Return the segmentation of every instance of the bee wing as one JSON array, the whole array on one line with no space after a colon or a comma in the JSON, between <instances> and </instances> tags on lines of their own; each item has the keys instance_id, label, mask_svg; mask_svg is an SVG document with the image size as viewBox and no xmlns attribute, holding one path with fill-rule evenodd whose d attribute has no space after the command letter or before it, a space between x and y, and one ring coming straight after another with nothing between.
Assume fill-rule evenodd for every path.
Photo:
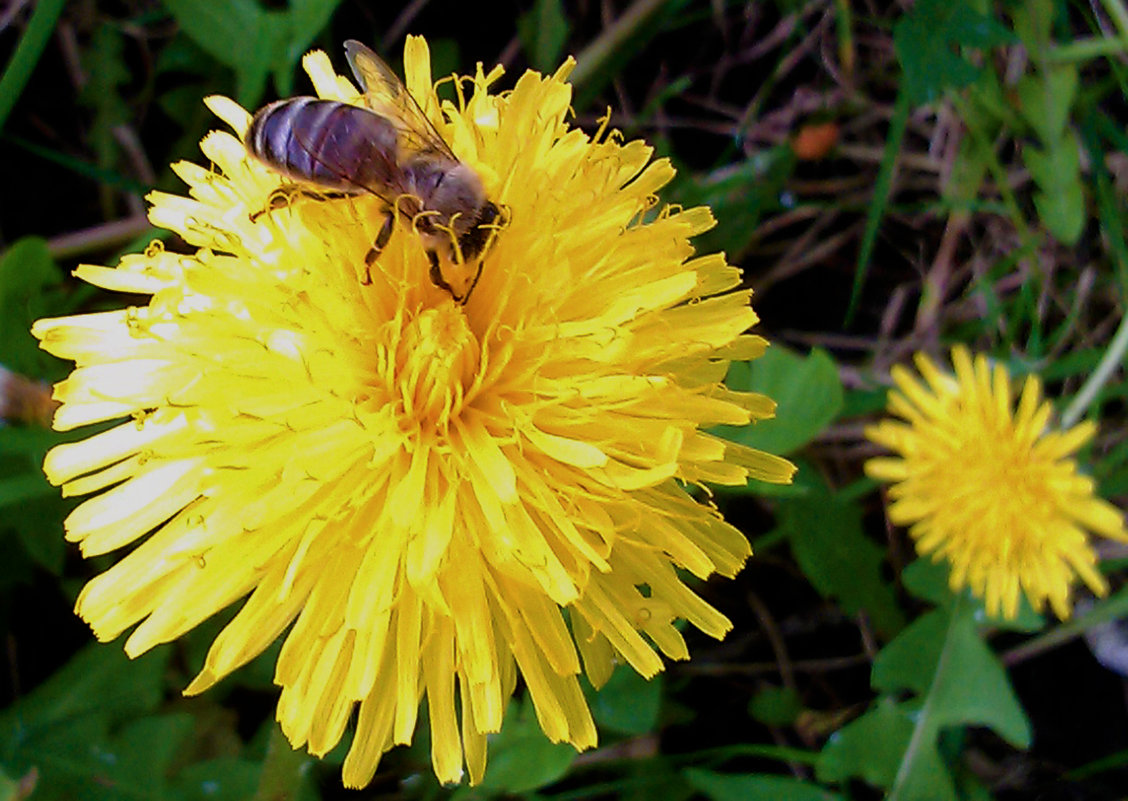
<instances>
[{"instance_id":1,"label":"bee wing","mask_svg":"<svg viewBox=\"0 0 1128 801\"><path fill-rule=\"evenodd\" d=\"M344 45L347 59L365 95L366 104L375 112L387 117L397 125L408 149L417 152L437 152L453 160L457 160L447 143L395 72L372 50L356 40L347 40Z\"/></svg>"}]
</instances>

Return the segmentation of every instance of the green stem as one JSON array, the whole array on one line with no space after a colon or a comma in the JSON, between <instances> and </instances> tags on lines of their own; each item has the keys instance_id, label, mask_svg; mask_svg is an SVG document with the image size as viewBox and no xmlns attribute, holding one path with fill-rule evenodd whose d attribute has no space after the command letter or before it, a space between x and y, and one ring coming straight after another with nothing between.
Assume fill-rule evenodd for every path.
<instances>
[{"instance_id":1,"label":"green stem","mask_svg":"<svg viewBox=\"0 0 1128 801\"><path fill-rule=\"evenodd\" d=\"M963 612L963 608L966 603L966 593L960 592L955 594L949 613L948 628L940 655L927 692L924 696L924 702L916 717L912 736L903 756L891 789L887 797L887 801L900 801L906 792L905 785L913 771L915 758L922 752L923 746L935 738L938 726L935 719L933 707L933 700L936 695L936 689L942 681L949 661L949 648L952 638L952 632Z\"/></svg>"},{"instance_id":2,"label":"green stem","mask_svg":"<svg viewBox=\"0 0 1128 801\"><path fill-rule=\"evenodd\" d=\"M1123 41L1128 41L1128 11L1120 0L1102 0L1102 5L1117 28Z\"/></svg>"},{"instance_id":3,"label":"green stem","mask_svg":"<svg viewBox=\"0 0 1128 801\"><path fill-rule=\"evenodd\" d=\"M1063 430L1072 427L1083 415L1096 396L1122 364L1126 350L1128 350L1128 315L1122 319L1110 345L1096 368L1089 376L1079 391L1062 414L1061 423Z\"/></svg>"},{"instance_id":4,"label":"green stem","mask_svg":"<svg viewBox=\"0 0 1128 801\"><path fill-rule=\"evenodd\" d=\"M1064 64L1084 62L1100 57L1118 56L1128 50L1128 40L1117 38L1091 38L1089 39L1079 39L1064 45L1057 45L1052 47L1047 54L1047 62L1055 64Z\"/></svg>"}]
</instances>

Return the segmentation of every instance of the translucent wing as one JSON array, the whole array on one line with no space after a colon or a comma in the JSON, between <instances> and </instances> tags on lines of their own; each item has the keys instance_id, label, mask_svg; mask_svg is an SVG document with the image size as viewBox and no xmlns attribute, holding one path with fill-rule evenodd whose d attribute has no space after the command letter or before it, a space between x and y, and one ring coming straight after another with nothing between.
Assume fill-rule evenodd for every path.
<instances>
[{"instance_id":1,"label":"translucent wing","mask_svg":"<svg viewBox=\"0 0 1128 801\"><path fill-rule=\"evenodd\" d=\"M356 40L347 40L344 45L347 59L365 95L366 103L373 111L390 119L399 128L403 142L408 150L419 152L437 152L453 160L457 160L449 146L395 72L372 50Z\"/></svg>"}]
</instances>

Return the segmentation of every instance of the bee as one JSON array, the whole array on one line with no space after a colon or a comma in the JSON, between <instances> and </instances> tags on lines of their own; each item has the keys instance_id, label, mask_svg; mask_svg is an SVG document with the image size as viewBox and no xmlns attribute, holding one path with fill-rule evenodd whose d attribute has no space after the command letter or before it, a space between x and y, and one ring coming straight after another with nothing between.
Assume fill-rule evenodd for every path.
<instances>
[{"instance_id":1,"label":"bee","mask_svg":"<svg viewBox=\"0 0 1128 801\"><path fill-rule=\"evenodd\" d=\"M373 194L386 205L385 220L364 260L369 269L389 241L398 211L419 234L430 262L430 280L464 305L482 275L482 256L501 217L499 207L487 197L478 173L458 159L397 75L369 48L352 39L344 44L348 62L363 91L363 106L305 96L276 101L260 109L254 116L244 139L249 153L297 184L341 196ZM478 260L477 270L465 294L460 297L443 277L439 254L457 264Z\"/></svg>"}]
</instances>

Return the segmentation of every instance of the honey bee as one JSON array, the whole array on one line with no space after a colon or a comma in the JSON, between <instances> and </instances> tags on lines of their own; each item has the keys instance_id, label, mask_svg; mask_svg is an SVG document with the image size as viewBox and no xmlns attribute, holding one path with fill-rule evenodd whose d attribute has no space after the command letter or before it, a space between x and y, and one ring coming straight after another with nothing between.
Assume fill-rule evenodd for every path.
<instances>
[{"instance_id":1,"label":"honey bee","mask_svg":"<svg viewBox=\"0 0 1128 801\"><path fill-rule=\"evenodd\" d=\"M420 235L430 262L430 279L460 303L465 303L481 276L482 256L501 217L499 207L488 199L479 175L457 157L395 73L369 48L352 39L344 44L347 60L364 93L364 106L305 96L276 101L260 109L254 116L244 139L249 153L297 184L339 195L375 194L386 206L386 217L373 245L364 258L369 269L390 238L398 211ZM459 296L444 278L439 254L457 264L478 260L477 271L464 295Z\"/></svg>"}]
</instances>

